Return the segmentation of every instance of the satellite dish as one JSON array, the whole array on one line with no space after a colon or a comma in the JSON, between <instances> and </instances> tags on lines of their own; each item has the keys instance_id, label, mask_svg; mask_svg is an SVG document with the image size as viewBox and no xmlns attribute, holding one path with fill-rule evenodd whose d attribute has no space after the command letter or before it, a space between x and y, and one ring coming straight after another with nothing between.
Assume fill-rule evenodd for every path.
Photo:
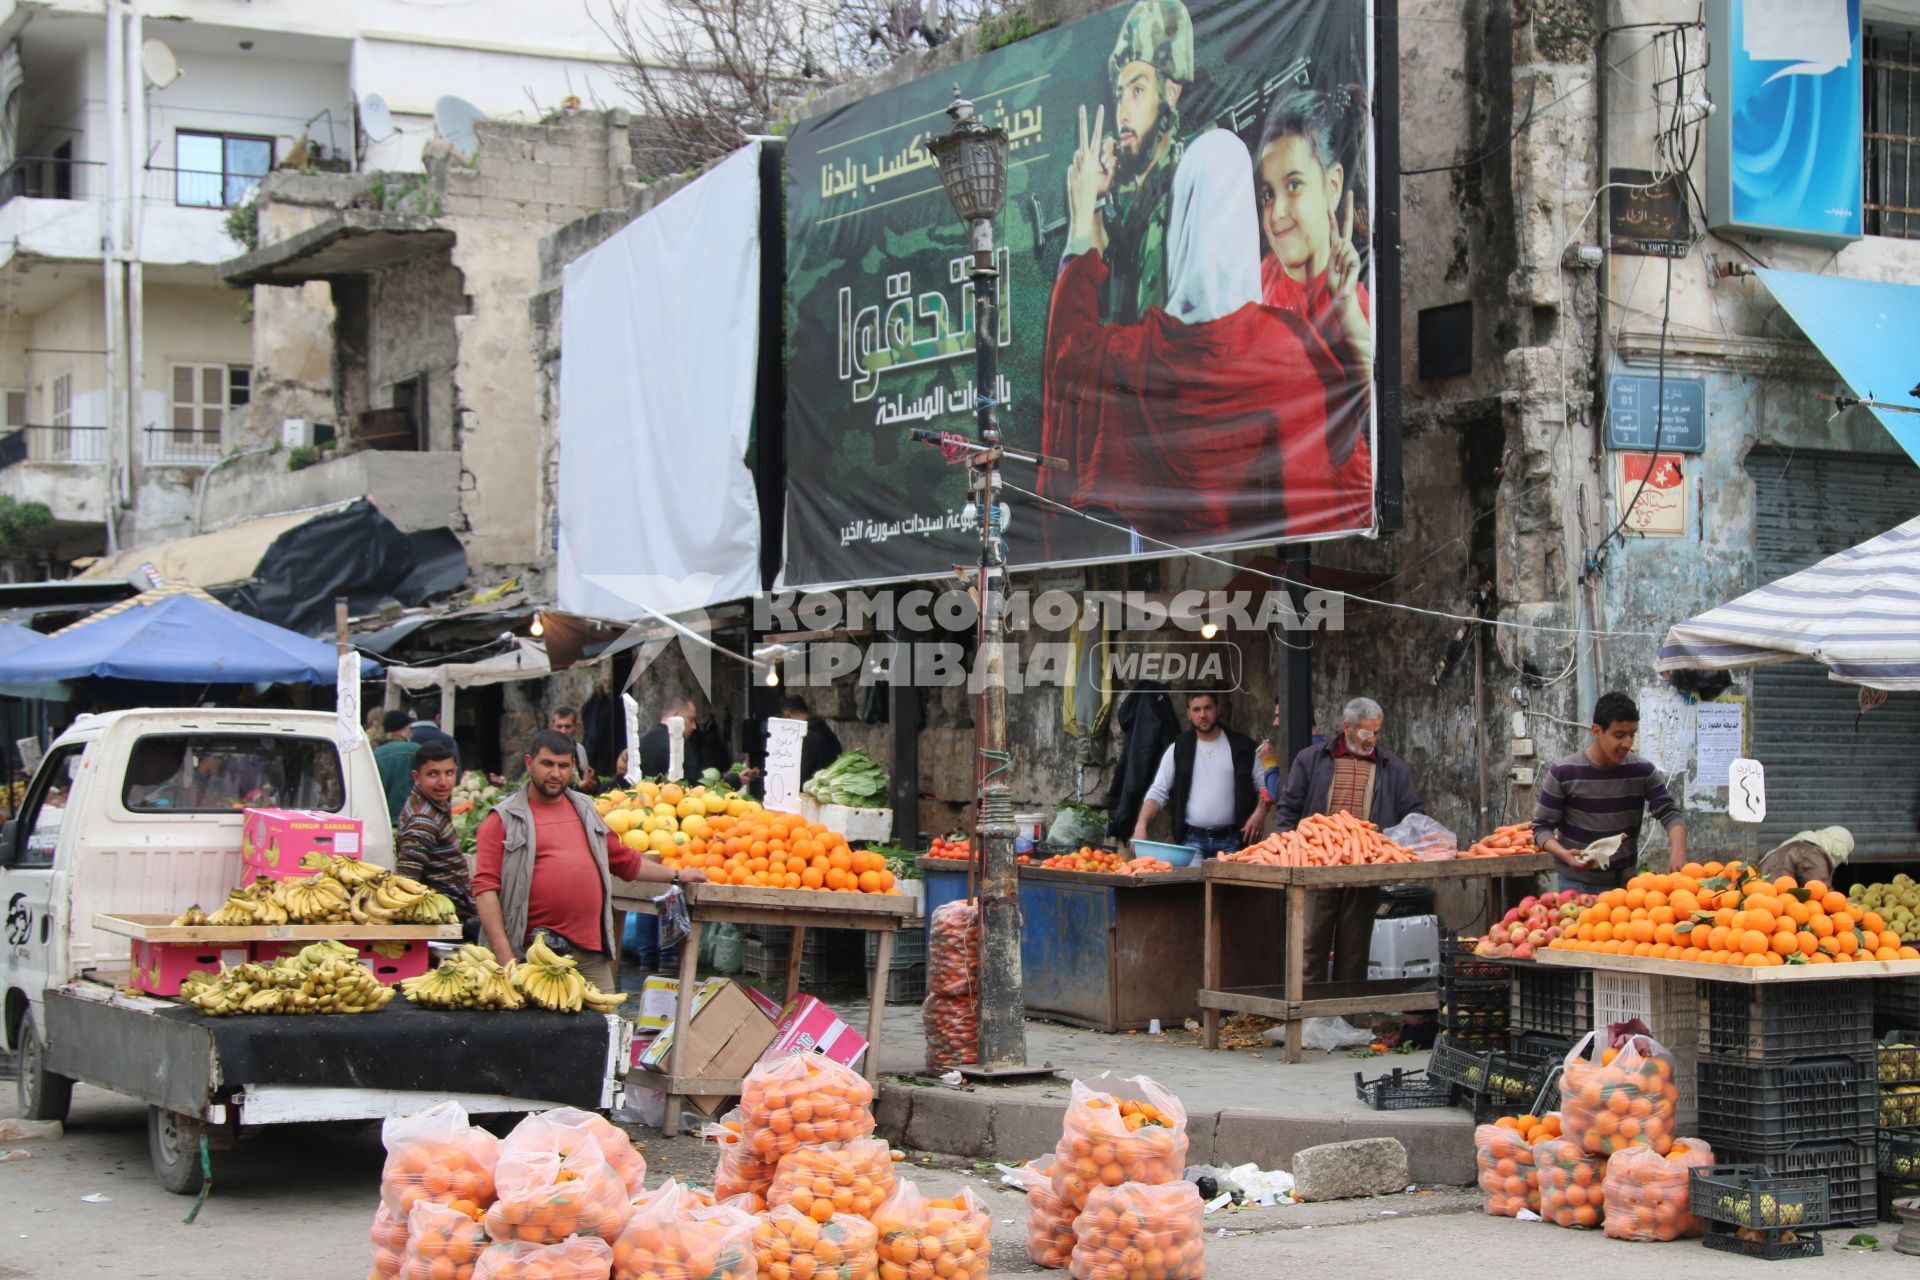
<instances>
[{"instance_id":1,"label":"satellite dish","mask_svg":"<svg viewBox=\"0 0 1920 1280\"><path fill-rule=\"evenodd\" d=\"M182 73L174 54L168 45L156 38L144 41L141 52L141 62L148 84L154 88L164 89L177 80Z\"/></svg>"},{"instance_id":2,"label":"satellite dish","mask_svg":"<svg viewBox=\"0 0 1920 1280\"><path fill-rule=\"evenodd\" d=\"M471 156L476 149L478 142L474 127L477 122L485 118L485 113L466 100L450 95L441 97L435 102L434 119L436 131L462 153Z\"/></svg>"},{"instance_id":3,"label":"satellite dish","mask_svg":"<svg viewBox=\"0 0 1920 1280\"><path fill-rule=\"evenodd\" d=\"M370 93L363 98L360 108L362 126L370 141L381 142L392 136L396 130L389 107L380 95Z\"/></svg>"}]
</instances>

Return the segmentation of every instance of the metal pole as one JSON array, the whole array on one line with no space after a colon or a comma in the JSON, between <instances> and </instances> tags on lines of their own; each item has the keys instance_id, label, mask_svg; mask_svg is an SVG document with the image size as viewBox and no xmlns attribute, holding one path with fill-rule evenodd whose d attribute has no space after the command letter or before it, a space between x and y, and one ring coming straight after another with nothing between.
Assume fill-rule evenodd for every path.
<instances>
[{"instance_id":1,"label":"metal pole","mask_svg":"<svg viewBox=\"0 0 1920 1280\"><path fill-rule=\"evenodd\" d=\"M1021 922L1006 739L1006 702L1002 602L1004 566L997 499L997 289L991 221L979 218L972 227L976 368L976 409L980 439L985 449L973 469L980 536L978 651L981 691L976 732L978 748L976 837L982 859L980 1060L986 1070L1026 1065L1021 963Z\"/></svg>"}]
</instances>

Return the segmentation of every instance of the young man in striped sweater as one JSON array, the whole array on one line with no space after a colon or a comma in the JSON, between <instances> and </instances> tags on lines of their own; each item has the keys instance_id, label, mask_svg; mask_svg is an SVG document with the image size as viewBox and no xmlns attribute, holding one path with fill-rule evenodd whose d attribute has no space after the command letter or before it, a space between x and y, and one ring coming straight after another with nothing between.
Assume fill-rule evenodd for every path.
<instances>
[{"instance_id":1,"label":"young man in striped sweater","mask_svg":"<svg viewBox=\"0 0 1920 1280\"><path fill-rule=\"evenodd\" d=\"M460 773L450 744L429 740L418 747L411 772L412 788L400 810L394 830L395 870L452 899L463 924L475 916L468 863L452 823L450 800Z\"/></svg>"},{"instance_id":2,"label":"young man in striped sweater","mask_svg":"<svg viewBox=\"0 0 1920 1280\"><path fill-rule=\"evenodd\" d=\"M1615 691L1604 694L1596 704L1591 728L1592 740L1584 750L1549 766L1539 788L1533 831L1536 844L1561 864L1558 888L1593 894L1626 884L1637 866L1643 810L1668 831L1671 867L1676 870L1686 863L1686 835L1683 814L1673 799L1658 768L1632 751L1639 718L1637 706L1626 693ZM1605 867L1591 867L1573 855L1596 841L1616 834L1625 838Z\"/></svg>"}]
</instances>

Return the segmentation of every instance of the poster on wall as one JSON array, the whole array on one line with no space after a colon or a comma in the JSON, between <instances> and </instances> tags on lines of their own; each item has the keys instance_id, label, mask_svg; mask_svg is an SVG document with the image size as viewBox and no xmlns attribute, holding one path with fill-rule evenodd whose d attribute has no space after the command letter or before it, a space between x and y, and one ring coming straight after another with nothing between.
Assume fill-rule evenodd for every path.
<instances>
[{"instance_id":1,"label":"poster on wall","mask_svg":"<svg viewBox=\"0 0 1920 1280\"><path fill-rule=\"evenodd\" d=\"M1676 453L1615 452L1614 494L1626 530L1648 537L1680 537L1686 533L1688 506L1684 456Z\"/></svg>"},{"instance_id":2,"label":"poster on wall","mask_svg":"<svg viewBox=\"0 0 1920 1280\"><path fill-rule=\"evenodd\" d=\"M1374 528L1373 243L1370 7L1333 0L1137 0L1039 34L949 69L801 122L788 140L787 586L801 587L941 576L977 556L978 533L967 516L966 471L912 436L915 428L974 436L977 397L993 397L1006 444L1064 459L1063 470L1005 462L1009 560L1016 568L1364 533ZM995 387L976 386L968 231L952 208L924 142L947 130L955 85L1009 138L1007 200L995 226L1000 364Z\"/></svg>"},{"instance_id":3,"label":"poster on wall","mask_svg":"<svg viewBox=\"0 0 1920 1280\"><path fill-rule=\"evenodd\" d=\"M1860 0L1708 0L1708 88L1714 111L1706 118L1709 223L1715 230L1733 230L1825 244L1847 244L1863 235L1863 74Z\"/></svg>"}]
</instances>

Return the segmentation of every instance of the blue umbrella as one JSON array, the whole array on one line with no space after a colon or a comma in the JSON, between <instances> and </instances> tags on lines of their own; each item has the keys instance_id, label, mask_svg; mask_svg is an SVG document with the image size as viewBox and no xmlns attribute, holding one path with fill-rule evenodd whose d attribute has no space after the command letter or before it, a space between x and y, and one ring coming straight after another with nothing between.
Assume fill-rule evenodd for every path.
<instances>
[{"instance_id":1,"label":"blue umbrella","mask_svg":"<svg viewBox=\"0 0 1920 1280\"><path fill-rule=\"evenodd\" d=\"M335 683L338 657L333 646L234 611L192 587L166 587L147 592L95 614L36 643L11 652L0 651L0 684L73 680L89 677L186 684ZM379 665L362 658L362 676L378 675Z\"/></svg>"}]
</instances>

